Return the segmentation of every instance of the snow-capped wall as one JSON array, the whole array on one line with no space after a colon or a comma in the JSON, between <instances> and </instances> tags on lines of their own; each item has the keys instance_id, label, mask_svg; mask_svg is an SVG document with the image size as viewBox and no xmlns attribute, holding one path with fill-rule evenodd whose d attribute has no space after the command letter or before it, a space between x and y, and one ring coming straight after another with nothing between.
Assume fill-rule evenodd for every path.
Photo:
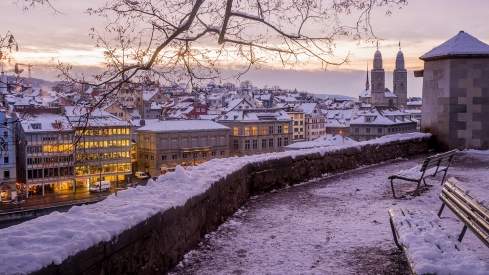
<instances>
[{"instance_id":1,"label":"snow-capped wall","mask_svg":"<svg viewBox=\"0 0 489 275\"><path fill-rule=\"evenodd\" d=\"M197 245L203 235L213 230L237 210L251 195L302 182L326 174L351 169L391 159L424 153L429 150L430 135L418 133L386 136L386 137L353 145L337 146L214 160L186 170L179 168L174 172L161 177L145 186L129 189L96 204L75 207L64 213L56 212L0 231L0 274L23 274L27 273L46 274L121 274L126 273L163 274L178 262L186 252Z\"/></svg>"}]
</instances>

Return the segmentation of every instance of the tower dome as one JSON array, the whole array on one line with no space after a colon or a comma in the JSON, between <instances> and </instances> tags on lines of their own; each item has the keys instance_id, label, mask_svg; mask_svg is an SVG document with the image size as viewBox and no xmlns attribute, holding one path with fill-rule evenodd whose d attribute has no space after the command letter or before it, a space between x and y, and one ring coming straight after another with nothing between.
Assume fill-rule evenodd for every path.
<instances>
[{"instance_id":1,"label":"tower dome","mask_svg":"<svg viewBox=\"0 0 489 275\"><path fill-rule=\"evenodd\" d=\"M374 70L378 69L382 69L383 68L382 59L382 55L379 49L377 49L374 55L373 68Z\"/></svg>"},{"instance_id":2,"label":"tower dome","mask_svg":"<svg viewBox=\"0 0 489 275\"><path fill-rule=\"evenodd\" d=\"M396 65L395 69L398 70L404 70L405 68L405 64L403 52L400 50L399 50L396 57Z\"/></svg>"}]
</instances>

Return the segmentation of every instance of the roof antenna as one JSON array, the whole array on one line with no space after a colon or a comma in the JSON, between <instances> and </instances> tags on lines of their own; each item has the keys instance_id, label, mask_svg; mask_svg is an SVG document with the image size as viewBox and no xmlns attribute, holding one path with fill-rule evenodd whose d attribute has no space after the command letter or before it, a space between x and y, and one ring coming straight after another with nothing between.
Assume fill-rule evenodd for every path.
<instances>
[{"instance_id":1,"label":"roof antenna","mask_svg":"<svg viewBox=\"0 0 489 275\"><path fill-rule=\"evenodd\" d=\"M379 50L379 41L377 39L376 46L377 50Z\"/></svg>"},{"instance_id":2,"label":"roof antenna","mask_svg":"<svg viewBox=\"0 0 489 275\"><path fill-rule=\"evenodd\" d=\"M400 40L398 46L399 44L399 50L401 50L401 43Z\"/></svg>"}]
</instances>

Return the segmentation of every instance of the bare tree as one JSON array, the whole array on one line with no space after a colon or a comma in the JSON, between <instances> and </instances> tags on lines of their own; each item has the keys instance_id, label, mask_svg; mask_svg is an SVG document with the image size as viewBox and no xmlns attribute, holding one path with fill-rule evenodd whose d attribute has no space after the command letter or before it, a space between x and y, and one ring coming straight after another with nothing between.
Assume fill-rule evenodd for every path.
<instances>
[{"instance_id":1,"label":"bare tree","mask_svg":"<svg viewBox=\"0 0 489 275\"><path fill-rule=\"evenodd\" d=\"M338 57L334 55L335 41L342 39L367 39L375 37L370 22L370 16L373 9L383 7L390 13L391 8L404 5L408 0L227 0L109 0L104 6L87 10L91 14L105 17L108 22L104 30L92 29L91 36L98 46L105 50L106 70L89 81L86 77L76 78L71 72L72 66L60 64L62 75L72 81L99 86L115 83L102 97L98 104L118 91L124 83L130 80L136 82L155 78L173 82L185 80L192 86L197 81L213 79L219 77L219 68L230 64L239 66L241 70L236 76L238 77L255 65L279 61L284 66L292 66L305 60L318 60L323 67L342 64L348 60L348 56Z\"/></svg>"}]
</instances>

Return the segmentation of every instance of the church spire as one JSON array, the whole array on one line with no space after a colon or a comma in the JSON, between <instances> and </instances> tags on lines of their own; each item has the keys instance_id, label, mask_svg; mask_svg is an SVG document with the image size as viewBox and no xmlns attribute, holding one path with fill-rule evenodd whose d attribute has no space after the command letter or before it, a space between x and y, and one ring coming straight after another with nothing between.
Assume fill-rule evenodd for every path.
<instances>
[{"instance_id":1,"label":"church spire","mask_svg":"<svg viewBox=\"0 0 489 275\"><path fill-rule=\"evenodd\" d=\"M369 90L370 86L369 79L369 70L368 63L367 61L367 65L366 78L365 89L366 91Z\"/></svg>"}]
</instances>

